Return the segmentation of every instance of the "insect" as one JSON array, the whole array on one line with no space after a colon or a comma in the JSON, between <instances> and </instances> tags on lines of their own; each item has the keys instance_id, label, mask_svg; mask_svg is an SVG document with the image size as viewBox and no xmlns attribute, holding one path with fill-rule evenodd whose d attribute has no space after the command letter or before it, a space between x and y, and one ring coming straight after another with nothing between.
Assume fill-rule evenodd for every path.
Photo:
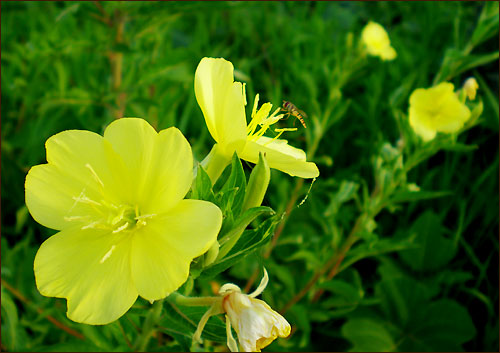
<instances>
[{"instance_id":1,"label":"insect","mask_svg":"<svg viewBox=\"0 0 500 353\"><path fill-rule=\"evenodd\" d=\"M281 109L287 113L285 114L291 115L295 117L300 120L301 124L306 128L307 127L304 118L307 118L307 114L301 110L297 108L294 104L288 101L283 101L283 104Z\"/></svg>"}]
</instances>

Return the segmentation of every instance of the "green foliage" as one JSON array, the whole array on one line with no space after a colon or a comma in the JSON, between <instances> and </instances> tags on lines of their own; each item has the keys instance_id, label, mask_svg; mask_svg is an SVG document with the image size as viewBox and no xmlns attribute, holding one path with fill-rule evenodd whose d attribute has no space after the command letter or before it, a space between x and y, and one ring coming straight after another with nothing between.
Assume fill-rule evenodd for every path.
<instances>
[{"instance_id":1,"label":"green foliage","mask_svg":"<svg viewBox=\"0 0 500 353\"><path fill-rule=\"evenodd\" d=\"M220 285L229 282L253 289L263 266L271 278L262 298L274 309L282 312L294 329L290 338L275 340L265 351L498 351L498 115L498 2L219 2L69 2L3 2L1 20L2 78L1 167L2 351L132 351L141 348L148 351L220 351L226 344L224 315L210 318L202 336L204 344L192 345L192 334L208 306L184 307L167 298L162 305L139 299L125 316L107 326L91 326L73 322L66 317L66 300L41 296L35 285L33 261L40 244L55 232L35 223L24 204L24 179L30 167L45 162L44 142L52 135L66 129L85 129L99 133L118 116L143 117L158 130L177 125L192 145L196 172L189 198L212 201L222 209L224 220L218 239L220 247L213 263L204 255L193 261L189 279L179 291L190 296L215 296ZM290 145L303 149L321 171L314 184L273 170L262 206L244 209L252 166L234 156L214 186L199 163L214 145L195 98L193 84L196 65L204 56L223 57L234 63L236 80L246 82L248 116L256 93L276 107L288 99L308 114L306 130L296 122L297 131L284 134ZM416 137L408 122L408 99L413 90L449 80L458 90L470 75L480 83L476 101L466 102L474 115L459 134L441 135L426 145ZM371 20L384 25L399 56L389 63L366 55L358 38L364 25ZM277 127L293 127L293 118L278 122Z\"/></svg>"},{"instance_id":2,"label":"green foliage","mask_svg":"<svg viewBox=\"0 0 500 353\"><path fill-rule=\"evenodd\" d=\"M442 225L440 219L430 211L423 214L417 219L409 230L410 234L416 233L415 243L417 244L417 248L406 250L399 253L402 261L407 265L414 270L425 271L429 271L436 270L448 264L456 254L457 246L453 240L443 237L442 232Z\"/></svg>"}]
</instances>

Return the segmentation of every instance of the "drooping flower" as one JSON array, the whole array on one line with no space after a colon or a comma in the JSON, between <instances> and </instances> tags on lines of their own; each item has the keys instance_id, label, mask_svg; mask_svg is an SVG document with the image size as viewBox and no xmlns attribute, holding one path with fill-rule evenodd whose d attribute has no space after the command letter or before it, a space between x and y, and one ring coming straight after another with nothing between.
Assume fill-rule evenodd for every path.
<instances>
[{"instance_id":1,"label":"drooping flower","mask_svg":"<svg viewBox=\"0 0 500 353\"><path fill-rule=\"evenodd\" d=\"M380 24L373 22L369 22L364 28L362 32L362 40L369 54L371 55L380 57L383 60L392 60L396 58L397 54L395 50L391 45L389 37L386 31Z\"/></svg>"},{"instance_id":2,"label":"drooping flower","mask_svg":"<svg viewBox=\"0 0 500 353\"><path fill-rule=\"evenodd\" d=\"M443 82L436 86L426 89L421 88L414 91L411 95L409 101L409 122L415 133L421 137L424 141L428 141L434 138L438 132L449 133L458 132L471 115L469 108L463 103L459 99L455 93L453 84L448 82Z\"/></svg>"},{"instance_id":3,"label":"drooping flower","mask_svg":"<svg viewBox=\"0 0 500 353\"><path fill-rule=\"evenodd\" d=\"M35 257L34 267L37 289L45 296L66 298L68 302L67 316L74 321L90 324L107 324L119 318L131 307L139 295L151 302L165 297L182 285L188 277L190 262L196 257L206 252L215 241L221 226L222 216L218 207L206 201L183 199L191 186L193 162L191 148L188 142L178 129L170 128L157 133L144 119L124 118L113 122L106 129L103 136L88 131L76 130L64 131L49 138L46 143L48 163L32 167L26 178L25 188L26 204L33 218L42 225L60 231L42 244Z\"/></svg>"},{"instance_id":4,"label":"drooping flower","mask_svg":"<svg viewBox=\"0 0 500 353\"><path fill-rule=\"evenodd\" d=\"M230 283L225 284L219 289L219 294L222 298L222 302L216 301L201 319L194 337L195 340L199 340L202 331L210 316L222 313L226 313L226 324L227 342L229 349L233 352L241 351L248 352L260 352L262 348L267 346L278 337L286 337L290 334L291 328L288 322L278 313L270 308L268 304L261 300L255 298L263 292L268 282L268 274L264 268L264 276L258 288L251 294L243 294L237 285ZM231 327L233 327L238 335L238 339L240 350L232 334Z\"/></svg>"},{"instance_id":5,"label":"drooping flower","mask_svg":"<svg viewBox=\"0 0 500 353\"><path fill-rule=\"evenodd\" d=\"M463 86L463 89L469 100L474 100L476 96L477 88L478 90L479 86L475 78L473 77L469 77L465 82Z\"/></svg>"},{"instance_id":6,"label":"drooping flower","mask_svg":"<svg viewBox=\"0 0 500 353\"><path fill-rule=\"evenodd\" d=\"M207 172L213 180L218 178L224 167L228 165L234 152L236 152L240 158L256 164L259 159L259 152L265 153L269 166L294 176L306 178L313 178L319 175L318 169L314 163L307 162L305 152L289 145L286 140L277 139L285 129L275 129L278 135L273 138L263 136L265 132L284 115L277 115L280 107L270 114L272 106L270 103L265 103L257 110L259 95L255 99L250 123L247 125L245 115L245 107L246 101L243 84L239 82L234 82L232 63L222 58L203 58L199 64L195 74L195 94L199 105L203 113L209 131L216 143L210 154L202 164L207 167Z\"/></svg>"}]
</instances>

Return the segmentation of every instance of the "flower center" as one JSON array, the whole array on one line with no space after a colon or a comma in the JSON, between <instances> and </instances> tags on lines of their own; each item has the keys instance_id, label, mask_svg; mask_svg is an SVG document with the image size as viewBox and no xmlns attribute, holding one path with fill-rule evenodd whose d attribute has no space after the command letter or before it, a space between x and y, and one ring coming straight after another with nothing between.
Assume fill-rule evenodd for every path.
<instances>
[{"instance_id":1,"label":"flower center","mask_svg":"<svg viewBox=\"0 0 500 353\"><path fill-rule=\"evenodd\" d=\"M268 102L263 104L257 111L257 109L259 98L259 94L257 94L255 98L253 107L252 111L251 120L247 127L248 140L256 141L263 136L270 126L276 123L283 118L284 114L276 115L281 111L281 107L277 108L270 116L269 114L272 108L272 104ZM279 134L272 139L274 140L279 138L283 132L288 131L296 131L298 128L283 128L281 129L275 129L273 130ZM267 142L270 143L271 141Z\"/></svg>"},{"instance_id":2,"label":"flower center","mask_svg":"<svg viewBox=\"0 0 500 353\"><path fill-rule=\"evenodd\" d=\"M87 196L84 189L79 195L73 197L74 203L68 211L68 216L64 217L66 221L74 221L83 225L80 229L103 229L115 233L130 231L137 229L147 224L147 220L155 216L155 214L141 214L140 210L138 205L121 204L117 204L107 201L104 197L99 201L93 200ZM91 166L88 163L86 166L90 169L92 174L97 180L101 188L101 195L104 196L104 185ZM73 212L78 214L70 216Z\"/></svg>"}]
</instances>

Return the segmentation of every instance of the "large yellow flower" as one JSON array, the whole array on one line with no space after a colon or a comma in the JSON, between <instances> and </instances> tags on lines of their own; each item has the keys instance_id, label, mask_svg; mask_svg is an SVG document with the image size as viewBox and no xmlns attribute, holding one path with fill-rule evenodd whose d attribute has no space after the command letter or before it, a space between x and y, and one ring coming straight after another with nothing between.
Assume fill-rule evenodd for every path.
<instances>
[{"instance_id":1,"label":"large yellow flower","mask_svg":"<svg viewBox=\"0 0 500 353\"><path fill-rule=\"evenodd\" d=\"M235 150L239 157L253 163L257 163L259 159L259 152L265 153L269 166L294 176L309 178L318 177L319 171L315 164L306 161L306 152L288 145L287 141L263 136L267 129L283 116L277 115L280 109L269 115L272 105L267 102L257 111L258 94L253 107L252 119L248 127L246 122L245 111L246 100L242 83L234 81L232 63L222 58L203 58L199 64L195 74L195 94L206 121L210 133L217 143L208 157L208 173L214 181L219 175L225 165L228 165Z\"/></svg>"},{"instance_id":2,"label":"large yellow flower","mask_svg":"<svg viewBox=\"0 0 500 353\"><path fill-rule=\"evenodd\" d=\"M390 44L390 40L388 35L386 31L380 24L373 22L369 22L364 28L362 32L362 39L369 54L371 55L380 57L383 60L392 60L396 58L397 54L393 47Z\"/></svg>"},{"instance_id":3,"label":"large yellow flower","mask_svg":"<svg viewBox=\"0 0 500 353\"><path fill-rule=\"evenodd\" d=\"M34 268L37 286L42 295L68 299L68 317L74 321L91 324L106 324L119 318L131 307L139 295L151 302L166 297L186 281L192 259L206 252L215 241L221 225L222 215L218 207L209 202L196 200L182 200L191 187L193 162L190 145L178 129L170 128L157 133L145 120L132 118L117 120L109 125L102 136L88 131L74 130L64 131L49 138L46 143L48 164L34 166L27 175L25 185L27 206L34 219L43 225L60 231L42 244L35 257Z\"/></svg>"},{"instance_id":4,"label":"large yellow flower","mask_svg":"<svg viewBox=\"0 0 500 353\"><path fill-rule=\"evenodd\" d=\"M432 139L436 136L437 132L450 133L458 132L471 115L469 108L463 103L459 99L455 93L453 83L443 82L436 86L426 89L421 88L414 91L411 95L409 101L409 122L415 133L422 137L423 141L428 141Z\"/></svg>"}]
</instances>

